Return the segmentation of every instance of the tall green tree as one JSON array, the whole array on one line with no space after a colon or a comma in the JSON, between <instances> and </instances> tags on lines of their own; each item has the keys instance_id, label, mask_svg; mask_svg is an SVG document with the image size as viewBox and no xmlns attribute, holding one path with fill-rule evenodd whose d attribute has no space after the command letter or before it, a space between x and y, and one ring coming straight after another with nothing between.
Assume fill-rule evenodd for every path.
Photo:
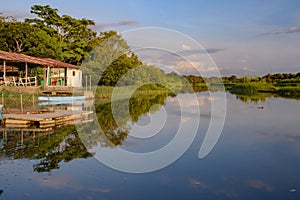
<instances>
[{"instance_id":1,"label":"tall green tree","mask_svg":"<svg viewBox=\"0 0 300 200\"><path fill-rule=\"evenodd\" d=\"M41 57L50 57L55 59L59 59L60 54L61 50L58 46L57 40L49 35L44 31L27 23L22 22L18 22L15 20L10 20L8 21L3 18L0 21L0 50L11 52L22 53L34 56Z\"/></svg>"},{"instance_id":2,"label":"tall green tree","mask_svg":"<svg viewBox=\"0 0 300 200\"><path fill-rule=\"evenodd\" d=\"M62 15L62 16L58 14L58 9L51 8L49 5L44 6L40 5L35 5L31 7L31 13L37 15L37 18L31 19L25 19L25 23L26 22L44 31L52 37L57 38L58 42L58 47L62 49L60 57L62 61L78 65L84 60L86 55L99 43L99 39L96 32L89 27L95 25L94 21L85 18L81 19L75 19L70 16L66 15Z\"/></svg>"},{"instance_id":3,"label":"tall green tree","mask_svg":"<svg viewBox=\"0 0 300 200\"><path fill-rule=\"evenodd\" d=\"M114 31L108 31L100 34L100 42L98 46L92 51L82 65L83 66L84 74L92 76L93 84L97 84L109 86L115 86L119 79L131 69L132 69L143 64L139 59L138 56L131 52L129 47L125 39L121 35Z\"/></svg>"},{"instance_id":4,"label":"tall green tree","mask_svg":"<svg viewBox=\"0 0 300 200\"><path fill-rule=\"evenodd\" d=\"M121 77L126 74L129 70L142 65L142 63L138 58L138 56L133 53L129 53L131 54L123 54L109 65L103 73L99 82L100 85L113 86L115 86Z\"/></svg>"}]
</instances>

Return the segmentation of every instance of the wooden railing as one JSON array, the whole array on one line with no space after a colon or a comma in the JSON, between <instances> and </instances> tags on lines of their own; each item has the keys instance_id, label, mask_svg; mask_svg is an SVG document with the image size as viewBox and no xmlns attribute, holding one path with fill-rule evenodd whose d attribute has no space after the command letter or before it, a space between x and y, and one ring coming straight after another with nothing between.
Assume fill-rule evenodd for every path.
<instances>
[{"instance_id":1,"label":"wooden railing","mask_svg":"<svg viewBox=\"0 0 300 200\"><path fill-rule=\"evenodd\" d=\"M22 86L20 87L25 86L37 86L37 78L35 77L29 77L25 78L19 77L0 77L0 85L3 86Z\"/></svg>"}]
</instances>

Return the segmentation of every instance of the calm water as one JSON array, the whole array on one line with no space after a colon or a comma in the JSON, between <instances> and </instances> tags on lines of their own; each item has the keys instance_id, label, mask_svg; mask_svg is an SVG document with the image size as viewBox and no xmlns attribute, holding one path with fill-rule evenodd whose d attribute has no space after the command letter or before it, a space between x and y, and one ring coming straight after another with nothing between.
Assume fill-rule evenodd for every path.
<instances>
[{"instance_id":1,"label":"calm water","mask_svg":"<svg viewBox=\"0 0 300 200\"><path fill-rule=\"evenodd\" d=\"M200 110L200 122L197 134L192 144L180 158L165 168L153 172L137 174L121 172L106 166L97 160L93 155L104 156L102 150L120 148L127 151L138 153L143 153L158 150L174 139L180 123L187 123L183 132L190 135L192 124L196 122L195 107L198 103L192 100L191 94L179 94L178 98L183 99L185 103L180 106L176 98L160 95L156 95L132 98L129 102L121 99L117 104L118 124L113 118L110 102L105 101L96 103L97 118L99 122L78 127L83 129L77 132L74 126L65 127L55 132L34 132L25 130L21 131L11 130L1 133L0 170L0 199L244 199L300 199L300 100L295 100L271 97L260 99L239 98L227 93L227 112L225 124L220 138L210 153L204 159L199 159L198 155L200 147L203 142L212 115L210 107L212 99L208 92L196 94ZM144 164L137 162L130 165L138 168ZM129 107L131 118L126 114L126 104ZM97 132L96 128L97 124L101 126L102 132Z\"/></svg>"}]
</instances>

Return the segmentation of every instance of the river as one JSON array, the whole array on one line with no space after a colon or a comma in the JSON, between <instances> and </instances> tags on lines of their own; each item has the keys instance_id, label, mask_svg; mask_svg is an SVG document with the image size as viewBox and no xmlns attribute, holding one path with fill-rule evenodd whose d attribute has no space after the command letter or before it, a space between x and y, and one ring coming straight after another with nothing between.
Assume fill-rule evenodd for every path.
<instances>
[{"instance_id":1,"label":"river","mask_svg":"<svg viewBox=\"0 0 300 200\"><path fill-rule=\"evenodd\" d=\"M104 100L95 103L95 118L94 123L64 127L53 132L37 133L24 130L10 130L1 134L0 169L0 199L207 199L300 199L300 126L299 122L300 104L299 100L287 99L269 96L260 98L242 97L226 93L225 107L215 105L215 110L212 109L213 102L224 96L223 92L215 92L212 97L208 91L194 94L179 94L175 97L164 95L148 95L138 96L128 100L119 100L113 103ZM222 125L223 117L226 117L220 133L215 133L215 127ZM206 152L200 156L199 152L202 146ZM214 117L220 121L209 124ZM211 125L212 133L208 132Z\"/></svg>"}]
</instances>

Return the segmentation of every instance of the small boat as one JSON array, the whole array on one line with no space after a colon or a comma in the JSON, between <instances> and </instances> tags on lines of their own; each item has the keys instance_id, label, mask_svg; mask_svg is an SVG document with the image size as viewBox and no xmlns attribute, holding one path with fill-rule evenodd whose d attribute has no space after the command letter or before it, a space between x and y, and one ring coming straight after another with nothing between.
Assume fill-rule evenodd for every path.
<instances>
[{"instance_id":1,"label":"small boat","mask_svg":"<svg viewBox=\"0 0 300 200\"><path fill-rule=\"evenodd\" d=\"M37 104L40 106L44 106L57 105L71 105L76 106L83 105L87 102L85 101L77 100L75 101L41 101Z\"/></svg>"},{"instance_id":2,"label":"small boat","mask_svg":"<svg viewBox=\"0 0 300 200\"><path fill-rule=\"evenodd\" d=\"M38 99L40 101L47 101L64 102L69 102L78 101L82 101L86 100L86 97L84 96L39 96Z\"/></svg>"}]
</instances>

